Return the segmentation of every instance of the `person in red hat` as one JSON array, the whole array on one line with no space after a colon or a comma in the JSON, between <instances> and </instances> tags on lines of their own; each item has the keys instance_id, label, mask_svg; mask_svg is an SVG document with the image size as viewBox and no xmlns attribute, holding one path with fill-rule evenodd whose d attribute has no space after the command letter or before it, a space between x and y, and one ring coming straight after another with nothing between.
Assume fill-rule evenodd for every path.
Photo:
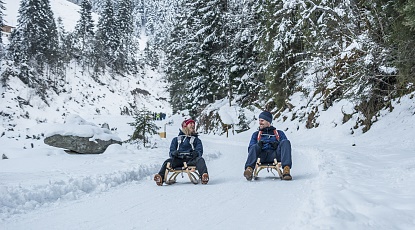
<instances>
[{"instance_id":1,"label":"person in red hat","mask_svg":"<svg viewBox=\"0 0 415 230\"><path fill-rule=\"evenodd\" d=\"M179 130L179 135L172 139L170 147L169 157L163 164L158 174L154 175L154 180L157 185L161 186L164 182L165 172L167 167L167 163L170 162L173 168L182 167L185 161L189 166L195 166L201 176L201 184L208 184L209 178L207 167L204 158L202 157L203 153L203 147L202 142L199 138L195 130L195 121L191 119L187 119L182 122L182 129Z\"/></svg>"},{"instance_id":2,"label":"person in red hat","mask_svg":"<svg viewBox=\"0 0 415 230\"><path fill-rule=\"evenodd\" d=\"M248 147L248 156L245 165L244 177L250 182L253 178L253 173L257 159L257 158L261 158L261 163L269 162L273 162L275 158L281 163L283 169L282 176L282 180L292 180L292 177L290 173L290 170L292 166L291 149L291 145L284 132L280 130L276 130L272 125L273 115L268 111L262 111L259 116L259 130L253 133Z\"/></svg>"}]
</instances>

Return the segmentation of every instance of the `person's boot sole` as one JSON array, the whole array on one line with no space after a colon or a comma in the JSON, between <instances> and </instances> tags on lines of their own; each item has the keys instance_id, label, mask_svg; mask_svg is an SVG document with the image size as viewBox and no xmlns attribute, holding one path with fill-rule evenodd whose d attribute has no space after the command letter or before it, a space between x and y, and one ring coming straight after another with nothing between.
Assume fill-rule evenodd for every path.
<instances>
[{"instance_id":1,"label":"person's boot sole","mask_svg":"<svg viewBox=\"0 0 415 230\"><path fill-rule=\"evenodd\" d=\"M292 180L292 176L290 175L283 175L282 181L283 180Z\"/></svg>"},{"instance_id":2,"label":"person's boot sole","mask_svg":"<svg viewBox=\"0 0 415 230\"><path fill-rule=\"evenodd\" d=\"M154 180L158 186L162 186L163 182L162 181L162 177L159 175L155 175L154 178Z\"/></svg>"},{"instance_id":3,"label":"person's boot sole","mask_svg":"<svg viewBox=\"0 0 415 230\"><path fill-rule=\"evenodd\" d=\"M251 181L253 178L252 172L248 170L245 170L244 173L244 177L249 181Z\"/></svg>"},{"instance_id":4,"label":"person's boot sole","mask_svg":"<svg viewBox=\"0 0 415 230\"><path fill-rule=\"evenodd\" d=\"M202 177L201 183L203 184L207 184L209 182L209 178L208 174L203 174Z\"/></svg>"}]
</instances>

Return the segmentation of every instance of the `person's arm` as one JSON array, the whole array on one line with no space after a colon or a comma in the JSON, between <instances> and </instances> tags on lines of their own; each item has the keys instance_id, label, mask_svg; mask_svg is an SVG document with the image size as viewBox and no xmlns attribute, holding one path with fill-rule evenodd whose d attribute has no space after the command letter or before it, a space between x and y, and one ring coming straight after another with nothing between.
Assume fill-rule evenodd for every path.
<instances>
[{"instance_id":1,"label":"person's arm","mask_svg":"<svg viewBox=\"0 0 415 230\"><path fill-rule=\"evenodd\" d=\"M195 151L197 151L199 157L203 155L203 148L202 141L197 137L196 139L195 137L194 145Z\"/></svg>"},{"instance_id":2,"label":"person's arm","mask_svg":"<svg viewBox=\"0 0 415 230\"><path fill-rule=\"evenodd\" d=\"M176 137L172 139L170 147L169 157L172 157L172 154L176 151L178 146L177 137Z\"/></svg>"},{"instance_id":3,"label":"person's arm","mask_svg":"<svg viewBox=\"0 0 415 230\"><path fill-rule=\"evenodd\" d=\"M280 138L279 141L285 140L289 140L288 139L283 131L279 130L277 130L279 137Z\"/></svg>"},{"instance_id":4,"label":"person's arm","mask_svg":"<svg viewBox=\"0 0 415 230\"><path fill-rule=\"evenodd\" d=\"M248 152L251 147L252 146L256 144L257 144L258 140L257 142L258 135L258 131L257 131L252 134L250 142L248 148Z\"/></svg>"}]
</instances>

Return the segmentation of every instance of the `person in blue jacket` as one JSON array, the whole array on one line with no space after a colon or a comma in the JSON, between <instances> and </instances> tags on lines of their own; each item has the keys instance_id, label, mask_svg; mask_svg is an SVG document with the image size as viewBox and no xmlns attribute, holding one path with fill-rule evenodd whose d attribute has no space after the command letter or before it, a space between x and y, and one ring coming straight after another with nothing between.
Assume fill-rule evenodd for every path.
<instances>
[{"instance_id":1,"label":"person in blue jacket","mask_svg":"<svg viewBox=\"0 0 415 230\"><path fill-rule=\"evenodd\" d=\"M253 133L248 147L248 156L245 165L244 177L249 181L253 179L253 170L255 166L257 158L261 158L261 162L264 163L273 162L275 158L281 163L283 170L282 180L291 180L290 170L292 166L291 149L291 145L284 132L280 130L276 130L276 128L271 125L272 121L272 114L267 111L262 111L259 116L259 130Z\"/></svg>"},{"instance_id":2,"label":"person in blue jacket","mask_svg":"<svg viewBox=\"0 0 415 230\"><path fill-rule=\"evenodd\" d=\"M154 179L157 185L161 186L164 182L165 172L167 167L167 163L171 162L171 167L175 168L178 167L182 167L185 161L189 166L195 166L201 176L201 180L202 184L207 184L209 180L209 177L206 164L204 158L202 157L203 153L203 147L202 142L199 138L195 130L195 121L191 119L187 119L182 122L182 128L179 132L178 136L172 139L170 147L169 157L163 164L158 174L154 175Z\"/></svg>"}]
</instances>

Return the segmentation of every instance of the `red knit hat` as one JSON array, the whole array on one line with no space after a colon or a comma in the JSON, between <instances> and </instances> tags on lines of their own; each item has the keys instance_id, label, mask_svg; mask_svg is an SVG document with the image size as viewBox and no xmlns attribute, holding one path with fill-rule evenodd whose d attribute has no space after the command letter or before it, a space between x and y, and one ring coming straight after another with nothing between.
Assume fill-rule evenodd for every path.
<instances>
[{"instance_id":1,"label":"red knit hat","mask_svg":"<svg viewBox=\"0 0 415 230\"><path fill-rule=\"evenodd\" d=\"M187 119L182 122L182 126L183 128L190 124L191 123L195 124L195 121L191 119Z\"/></svg>"}]
</instances>

